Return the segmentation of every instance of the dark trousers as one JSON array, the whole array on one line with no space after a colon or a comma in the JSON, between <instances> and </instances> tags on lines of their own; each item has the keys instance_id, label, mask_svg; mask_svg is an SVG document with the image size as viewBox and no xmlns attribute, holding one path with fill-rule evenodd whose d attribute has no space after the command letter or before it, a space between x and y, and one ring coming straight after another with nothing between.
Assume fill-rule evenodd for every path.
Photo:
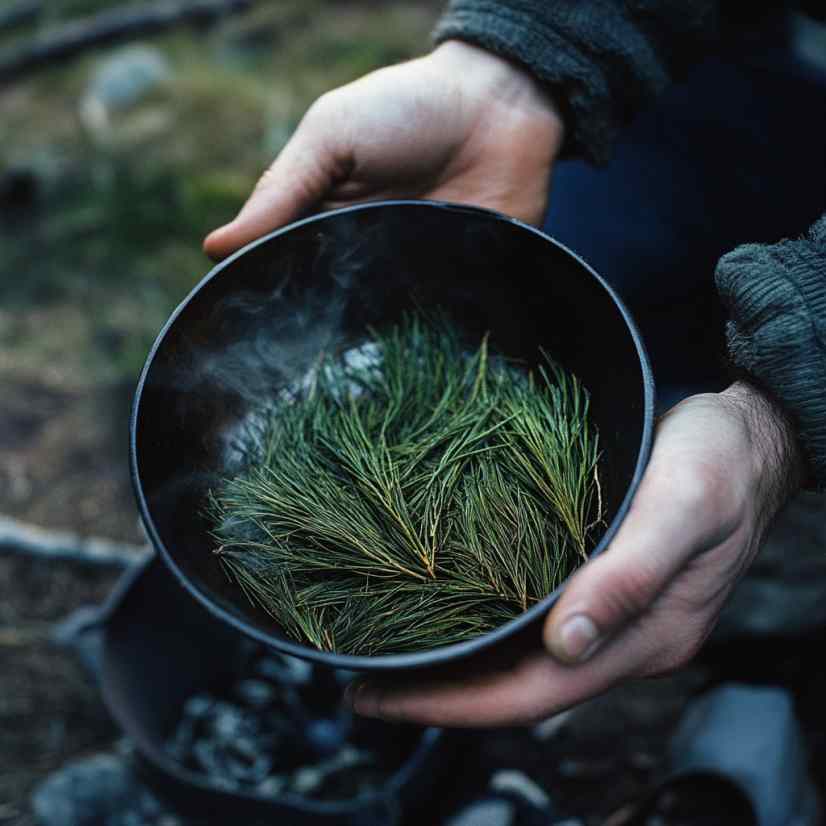
<instances>
[{"instance_id":1,"label":"dark trousers","mask_svg":"<svg viewBox=\"0 0 826 826\"><path fill-rule=\"evenodd\" d=\"M578 161L562 162L555 168L544 230L582 256L617 289L638 322L653 364L661 410L689 393L721 389L728 380L724 352L724 313L714 290L713 275L717 258L738 244L749 242L771 242L801 235L826 209L826 74L797 60L781 26L777 31L741 44L727 56L705 60L682 82L676 84L622 134L609 165L599 169Z\"/></svg>"}]
</instances>

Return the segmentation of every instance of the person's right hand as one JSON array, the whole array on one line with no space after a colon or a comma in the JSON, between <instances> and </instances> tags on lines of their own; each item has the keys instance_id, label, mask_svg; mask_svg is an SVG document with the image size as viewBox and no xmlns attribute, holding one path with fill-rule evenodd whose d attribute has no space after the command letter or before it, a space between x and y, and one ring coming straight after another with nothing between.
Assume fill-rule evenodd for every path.
<instances>
[{"instance_id":1,"label":"person's right hand","mask_svg":"<svg viewBox=\"0 0 826 826\"><path fill-rule=\"evenodd\" d=\"M551 167L563 141L563 123L550 97L528 72L491 53L459 41L447 41L425 57L378 71L319 98L306 114L290 141L265 173L235 220L209 234L203 246L210 257L221 258L265 233L320 208L330 208L354 202L382 198L424 198L466 203L494 209L533 224L540 221L546 207Z\"/></svg>"}]
</instances>

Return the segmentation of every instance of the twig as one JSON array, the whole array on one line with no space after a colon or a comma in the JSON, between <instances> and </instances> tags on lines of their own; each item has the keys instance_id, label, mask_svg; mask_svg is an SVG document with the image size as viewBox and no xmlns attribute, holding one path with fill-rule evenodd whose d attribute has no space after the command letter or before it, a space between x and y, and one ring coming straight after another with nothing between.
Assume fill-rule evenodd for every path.
<instances>
[{"instance_id":1,"label":"twig","mask_svg":"<svg viewBox=\"0 0 826 826\"><path fill-rule=\"evenodd\" d=\"M177 25L190 23L205 25L227 15L247 11L255 0L190 0L186 2L163 1L149 4L140 4L108 11L67 24L54 33L45 35L8 54L0 57L0 84L8 83L37 70L74 57L91 48L112 44L162 32Z\"/></svg>"},{"instance_id":2,"label":"twig","mask_svg":"<svg viewBox=\"0 0 826 826\"><path fill-rule=\"evenodd\" d=\"M36 19L42 10L43 6L43 0L21 0L0 12L0 33L22 25Z\"/></svg>"},{"instance_id":3,"label":"twig","mask_svg":"<svg viewBox=\"0 0 826 826\"><path fill-rule=\"evenodd\" d=\"M45 529L6 517L0 517L0 552L20 554L46 559L66 561L74 561L98 565L111 565L125 567L140 559L150 553L148 547L119 542L97 537L82 537L69 532L55 531Z\"/></svg>"}]
</instances>

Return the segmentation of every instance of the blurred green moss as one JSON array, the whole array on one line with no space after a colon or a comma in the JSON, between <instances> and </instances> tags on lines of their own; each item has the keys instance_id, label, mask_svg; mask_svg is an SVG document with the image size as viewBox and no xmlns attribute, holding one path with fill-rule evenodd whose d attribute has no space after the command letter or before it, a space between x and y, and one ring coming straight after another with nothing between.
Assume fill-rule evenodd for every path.
<instances>
[{"instance_id":1,"label":"blurred green moss","mask_svg":"<svg viewBox=\"0 0 826 826\"><path fill-rule=\"evenodd\" d=\"M40 374L53 369L57 358L79 384L135 378L153 338L173 308L212 265L200 251L203 235L236 215L261 172L284 145L314 97L385 64L423 53L440 2L379 2L367 0L284 0L258 3L251 10L204 31L184 27L141 44L161 53L170 74L129 107L106 111L89 99L99 70L129 46L99 50L0 90L0 183L10 170L24 170L35 183L30 204L0 203L0 305L13 316L13 323L0 327L0 363ZM67 0L47 10L41 29L121 4L112 0ZM32 34L26 30L17 39L18 44Z\"/></svg>"}]
</instances>

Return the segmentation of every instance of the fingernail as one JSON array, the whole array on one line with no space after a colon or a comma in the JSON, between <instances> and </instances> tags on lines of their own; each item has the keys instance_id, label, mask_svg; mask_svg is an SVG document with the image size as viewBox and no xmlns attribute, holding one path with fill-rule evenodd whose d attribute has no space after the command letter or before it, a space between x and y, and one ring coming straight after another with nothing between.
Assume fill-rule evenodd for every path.
<instances>
[{"instance_id":1,"label":"fingernail","mask_svg":"<svg viewBox=\"0 0 826 826\"><path fill-rule=\"evenodd\" d=\"M595 651L600 642L598 629L589 616L582 614L577 614L564 621L558 633L555 649L563 658L572 662L583 662Z\"/></svg>"},{"instance_id":2,"label":"fingernail","mask_svg":"<svg viewBox=\"0 0 826 826\"><path fill-rule=\"evenodd\" d=\"M346 687L344 694L344 701L355 712L363 715L372 716L375 712L375 692L371 690L368 683L363 680L355 680Z\"/></svg>"}]
</instances>

